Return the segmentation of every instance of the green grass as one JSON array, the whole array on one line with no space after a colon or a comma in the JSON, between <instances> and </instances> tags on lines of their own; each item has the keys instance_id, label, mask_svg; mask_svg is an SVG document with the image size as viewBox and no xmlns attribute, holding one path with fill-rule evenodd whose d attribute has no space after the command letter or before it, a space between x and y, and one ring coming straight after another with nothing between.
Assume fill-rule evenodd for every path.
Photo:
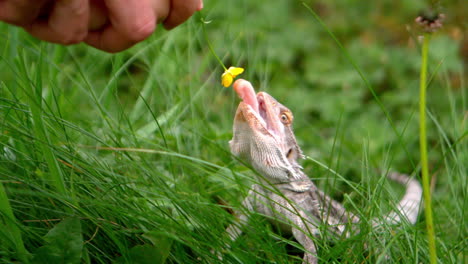
<instances>
[{"instance_id":1,"label":"green grass","mask_svg":"<svg viewBox=\"0 0 468 264\"><path fill-rule=\"evenodd\" d=\"M341 1L305 3L324 21L322 25L301 2L277 1L266 4L254 1L208 1L203 12L169 33L161 29L148 40L125 52L114 55L106 54L81 45L66 47L38 42L12 26L0 25L0 263L22 262L93 263L216 263L215 251L223 252L225 263L300 263L301 246L289 237L280 237L262 217L254 215L241 238L232 243L224 232L227 225L235 221L225 208L242 209L241 203L254 179L254 173L230 155L228 143L231 137L232 120L238 101L234 92L221 86L220 79L223 69L211 52L201 23L204 18L206 34L214 51L226 66L241 66L247 70L241 77L251 80L258 90L266 90L295 113L295 132L304 153L311 158L302 161L306 172L321 188L366 220L389 211L402 194L402 187L384 180L383 174L391 169L419 177L418 93L420 62L418 31L412 22L425 4L421 2L396 3L388 1L358 5L350 1ZM439 263L461 263L467 260L467 175L468 153L466 141L467 104L462 33L464 15L461 1L453 1L443 7L447 17L446 26L431 38L428 62L427 115L428 163L431 176L434 225ZM331 238L332 242L318 241L321 263L378 263L388 261L398 263L428 263L429 255L424 213L415 226L386 227L373 231L365 220L361 226L362 232L349 238Z\"/></svg>"}]
</instances>

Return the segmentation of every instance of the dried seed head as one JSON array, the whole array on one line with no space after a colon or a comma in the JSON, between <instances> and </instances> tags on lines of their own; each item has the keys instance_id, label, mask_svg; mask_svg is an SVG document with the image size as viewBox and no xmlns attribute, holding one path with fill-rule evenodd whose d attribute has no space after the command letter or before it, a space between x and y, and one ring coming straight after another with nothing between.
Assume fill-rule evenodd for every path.
<instances>
[{"instance_id":1,"label":"dried seed head","mask_svg":"<svg viewBox=\"0 0 468 264\"><path fill-rule=\"evenodd\" d=\"M427 12L422 12L415 20L416 23L426 32L434 32L436 31L443 26L443 22L445 18L445 15L441 13L437 13L433 11L425 11Z\"/></svg>"}]
</instances>

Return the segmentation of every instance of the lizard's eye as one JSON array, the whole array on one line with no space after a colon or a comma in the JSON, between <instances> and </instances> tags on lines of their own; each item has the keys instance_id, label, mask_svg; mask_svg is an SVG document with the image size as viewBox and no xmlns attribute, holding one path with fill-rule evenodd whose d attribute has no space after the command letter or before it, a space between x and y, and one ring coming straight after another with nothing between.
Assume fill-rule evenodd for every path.
<instances>
[{"instance_id":1,"label":"lizard's eye","mask_svg":"<svg viewBox=\"0 0 468 264\"><path fill-rule=\"evenodd\" d=\"M286 112L283 112L280 116L281 122L284 124L290 124L292 120L290 113Z\"/></svg>"}]
</instances>

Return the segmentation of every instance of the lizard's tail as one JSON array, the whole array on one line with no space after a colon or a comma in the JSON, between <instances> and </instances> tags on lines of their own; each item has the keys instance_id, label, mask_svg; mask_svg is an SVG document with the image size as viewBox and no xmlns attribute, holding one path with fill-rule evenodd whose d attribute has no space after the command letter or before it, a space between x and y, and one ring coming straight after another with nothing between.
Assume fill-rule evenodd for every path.
<instances>
[{"instance_id":1,"label":"lizard's tail","mask_svg":"<svg viewBox=\"0 0 468 264\"><path fill-rule=\"evenodd\" d=\"M406 191L403 197L398 204L395 210L387 214L384 218L387 224L397 224L402 222L402 218L406 218L409 223L415 224L419 213L419 211L422 206L422 188L420 184L417 180L410 178L408 175L396 173L390 173L387 177L392 180L406 186Z\"/></svg>"}]
</instances>

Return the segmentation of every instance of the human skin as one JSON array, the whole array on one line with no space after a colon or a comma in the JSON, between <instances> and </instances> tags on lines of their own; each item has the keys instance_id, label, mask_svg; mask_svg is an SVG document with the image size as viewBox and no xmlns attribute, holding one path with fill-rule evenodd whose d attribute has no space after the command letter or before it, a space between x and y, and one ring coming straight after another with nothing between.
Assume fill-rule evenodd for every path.
<instances>
[{"instance_id":1,"label":"human skin","mask_svg":"<svg viewBox=\"0 0 468 264\"><path fill-rule=\"evenodd\" d=\"M202 9L203 5L202 0L0 0L0 20L21 27L36 38L49 42L67 45L83 42L98 49L109 52L117 52L128 48L150 36L154 31L158 23L162 23L165 28L172 29L187 20L193 13Z\"/></svg>"}]
</instances>

